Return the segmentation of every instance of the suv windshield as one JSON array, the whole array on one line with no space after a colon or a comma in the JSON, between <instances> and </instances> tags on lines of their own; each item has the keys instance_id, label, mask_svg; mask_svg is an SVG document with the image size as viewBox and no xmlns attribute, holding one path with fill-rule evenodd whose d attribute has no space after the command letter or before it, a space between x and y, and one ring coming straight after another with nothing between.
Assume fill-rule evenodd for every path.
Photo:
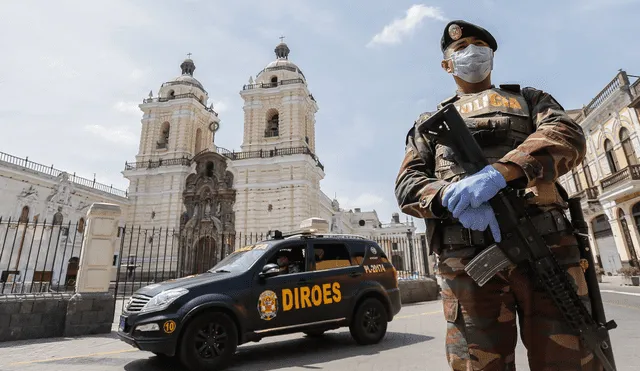
<instances>
[{"instance_id":1,"label":"suv windshield","mask_svg":"<svg viewBox=\"0 0 640 371\"><path fill-rule=\"evenodd\" d=\"M245 271L253 265L259 258L263 256L265 252L270 245L267 243L261 243L259 244L251 245L238 249L226 257L208 271L211 272L236 272Z\"/></svg>"}]
</instances>

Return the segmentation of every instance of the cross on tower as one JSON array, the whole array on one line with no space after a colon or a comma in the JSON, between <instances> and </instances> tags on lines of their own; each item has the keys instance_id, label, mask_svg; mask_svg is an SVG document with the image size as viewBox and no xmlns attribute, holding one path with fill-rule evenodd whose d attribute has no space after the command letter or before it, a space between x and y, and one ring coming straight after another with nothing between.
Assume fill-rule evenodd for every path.
<instances>
[{"instance_id":1,"label":"cross on tower","mask_svg":"<svg viewBox=\"0 0 640 371\"><path fill-rule=\"evenodd\" d=\"M286 37L283 36L280 36L279 38L281 41L282 42L284 41L282 40Z\"/></svg>"},{"instance_id":2,"label":"cross on tower","mask_svg":"<svg viewBox=\"0 0 640 371\"><path fill-rule=\"evenodd\" d=\"M191 57L192 53L187 53L189 59Z\"/></svg>"}]
</instances>

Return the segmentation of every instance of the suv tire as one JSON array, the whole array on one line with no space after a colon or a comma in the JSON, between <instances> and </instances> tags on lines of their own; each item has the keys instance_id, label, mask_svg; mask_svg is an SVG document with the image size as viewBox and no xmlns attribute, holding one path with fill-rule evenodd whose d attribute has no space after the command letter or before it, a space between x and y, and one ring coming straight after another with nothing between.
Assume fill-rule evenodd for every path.
<instances>
[{"instance_id":1,"label":"suv tire","mask_svg":"<svg viewBox=\"0 0 640 371\"><path fill-rule=\"evenodd\" d=\"M357 308L354 316L349 326L351 335L358 344L363 345L370 345L380 342L386 333L387 327L387 312L385 307L378 299L372 298L367 298Z\"/></svg>"},{"instance_id":2,"label":"suv tire","mask_svg":"<svg viewBox=\"0 0 640 371\"><path fill-rule=\"evenodd\" d=\"M234 322L228 315L218 312L209 312L196 316L187 326L181 339L179 352L180 358L188 369L192 371L216 370L220 370L224 368L228 365L238 346L238 337L237 328Z\"/></svg>"}]
</instances>

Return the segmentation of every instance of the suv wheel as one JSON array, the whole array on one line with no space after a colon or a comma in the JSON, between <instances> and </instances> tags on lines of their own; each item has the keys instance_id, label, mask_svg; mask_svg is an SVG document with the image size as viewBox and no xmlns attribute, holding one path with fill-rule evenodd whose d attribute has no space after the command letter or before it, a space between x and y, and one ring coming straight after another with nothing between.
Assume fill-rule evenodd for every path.
<instances>
[{"instance_id":1,"label":"suv wheel","mask_svg":"<svg viewBox=\"0 0 640 371\"><path fill-rule=\"evenodd\" d=\"M237 329L233 320L227 315L223 313L211 312L200 315L188 324L180 343L180 357L187 368L192 371L217 370L226 367L237 349L238 341Z\"/></svg>"},{"instance_id":2,"label":"suv wheel","mask_svg":"<svg viewBox=\"0 0 640 371\"><path fill-rule=\"evenodd\" d=\"M357 308L353 319L349 327L352 336L357 343L361 345L367 345L379 343L386 334L387 326L387 314L384 305L378 299L370 298L363 301Z\"/></svg>"}]
</instances>

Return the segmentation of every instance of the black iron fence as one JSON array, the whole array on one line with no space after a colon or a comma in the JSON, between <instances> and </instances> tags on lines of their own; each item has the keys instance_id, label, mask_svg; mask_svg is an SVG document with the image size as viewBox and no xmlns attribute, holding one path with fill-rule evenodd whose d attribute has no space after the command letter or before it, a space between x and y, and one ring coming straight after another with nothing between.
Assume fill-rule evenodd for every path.
<instances>
[{"instance_id":1,"label":"black iron fence","mask_svg":"<svg viewBox=\"0 0 640 371\"><path fill-rule=\"evenodd\" d=\"M54 292L74 292L84 231L84 218L75 223L65 222L55 216L51 221L31 221L4 219L0 218L0 296L10 294L28 294Z\"/></svg>"},{"instance_id":2,"label":"black iron fence","mask_svg":"<svg viewBox=\"0 0 640 371\"><path fill-rule=\"evenodd\" d=\"M118 233L120 240L120 247L114 260L114 271L111 289L116 298L116 306L123 307L136 290L147 285L206 272L236 249L263 241L269 238L268 233L218 233L214 223L201 223L195 226L177 229L157 228L142 228L138 226L129 226L121 227ZM424 278L432 274L427 256L426 240L422 236L404 235L372 237L381 247L398 272L398 280L412 280Z\"/></svg>"}]
</instances>

